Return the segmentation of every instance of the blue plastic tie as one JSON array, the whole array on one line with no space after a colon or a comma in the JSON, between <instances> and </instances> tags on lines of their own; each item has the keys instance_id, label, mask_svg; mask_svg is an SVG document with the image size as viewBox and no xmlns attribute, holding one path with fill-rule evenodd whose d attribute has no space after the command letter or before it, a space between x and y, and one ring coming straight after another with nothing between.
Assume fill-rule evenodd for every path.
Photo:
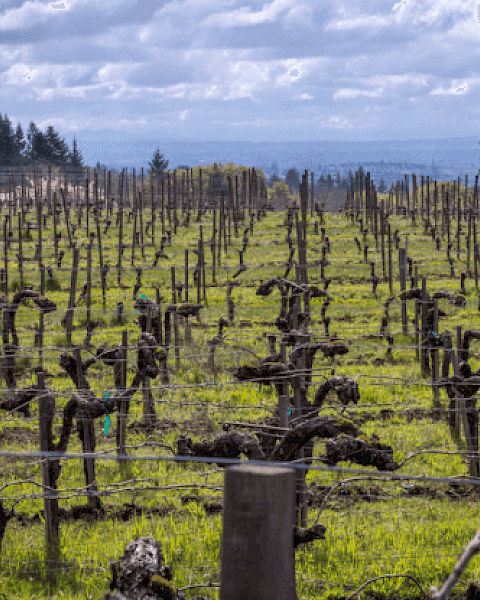
<instances>
[{"instance_id":1,"label":"blue plastic tie","mask_svg":"<svg viewBox=\"0 0 480 600\"><path fill-rule=\"evenodd\" d=\"M106 410L106 416L104 424L104 435L107 436L109 430L110 424L110 418L108 408ZM109 395L109 391L106 391L105 397L105 401L107 401Z\"/></svg>"},{"instance_id":2,"label":"blue plastic tie","mask_svg":"<svg viewBox=\"0 0 480 600\"><path fill-rule=\"evenodd\" d=\"M144 294L142 294L140 298L141 299L148 299L146 295ZM137 313L139 313L139 309L137 309Z\"/></svg>"}]
</instances>

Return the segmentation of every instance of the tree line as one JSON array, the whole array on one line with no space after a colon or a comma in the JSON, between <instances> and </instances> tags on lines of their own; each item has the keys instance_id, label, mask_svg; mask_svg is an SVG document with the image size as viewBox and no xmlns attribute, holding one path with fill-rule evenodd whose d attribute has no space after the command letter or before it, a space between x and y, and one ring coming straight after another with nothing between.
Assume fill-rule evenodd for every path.
<instances>
[{"instance_id":1,"label":"tree line","mask_svg":"<svg viewBox=\"0 0 480 600\"><path fill-rule=\"evenodd\" d=\"M325 189L348 189L355 181L355 176L351 169L347 176L342 178L341 173L337 171L335 178L329 173L326 177L322 174L314 183L314 187L317 189L321 188ZM278 173L278 168L274 162L273 166L277 167L272 170L272 174L268 181L269 188L274 188L275 184L282 181L288 186L290 193L298 193L300 181L300 172L295 168L290 168L287 172L283 181ZM360 179L360 183L363 184L366 178L365 172L361 164L357 170ZM386 192L387 187L382 177L377 188L378 192L382 193ZM310 178L308 182L310 193Z\"/></svg>"},{"instance_id":2,"label":"tree line","mask_svg":"<svg viewBox=\"0 0 480 600\"><path fill-rule=\"evenodd\" d=\"M82 154L78 147L75 136L71 150L64 140L51 124L42 133L34 121L30 122L26 137L19 122L15 129L8 116L0 114L0 167L51 166L66 167L81 175L85 166ZM152 158L149 171L156 178L162 178L168 166L168 159L167 161L157 148ZM104 170L117 171L97 162L96 170Z\"/></svg>"},{"instance_id":3,"label":"tree line","mask_svg":"<svg viewBox=\"0 0 480 600\"><path fill-rule=\"evenodd\" d=\"M81 175L84 165L82 154L74 136L72 150L51 124L42 132L35 123L31 120L26 137L19 122L14 130L12 123L8 116L0 114L0 167L45 166L67 167ZM279 176L277 164L273 163L270 170L272 173L266 185L278 195L284 196L287 191L291 194L297 194L300 182L300 172L295 168L288 169L284 179ZM346 177L342 178L338 170L334 179L330 173L326 177L323 173L314 183L315 189L348 189L356 179L351 169ZM166 175L168 162L157 148L149 164L149 174L153 175L155 179L161 179ZM387 188L382 178L376 189L380 192L385 192ZM357 171L361 181L365 179L364 167L359 166ZM115 171L97 162L96 169ZM183 165L176 169L189 169ZM307 183L310 187L310 178Z\"/></svg>"},{"instance_id":4,"label":"tree line","mask_svg":"<svg viewBox=\"0 0 480 600\"><path fill-rule=\"evenodd\" d=\"M15 130L9 116L0 114L0 167L19 167L33 165L49 165L63 167L67 166L80 169L83 165L83 157L74 138L72 150L51 124L42 132L34 122L30 122L26 137L19 122Z\"/></svg>"}]
</instances>

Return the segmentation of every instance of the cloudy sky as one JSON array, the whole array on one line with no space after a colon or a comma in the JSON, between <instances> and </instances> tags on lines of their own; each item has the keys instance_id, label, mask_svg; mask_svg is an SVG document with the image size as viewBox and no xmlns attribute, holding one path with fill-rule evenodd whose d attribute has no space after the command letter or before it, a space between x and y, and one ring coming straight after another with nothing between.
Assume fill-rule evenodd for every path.
<instances>
[{"instance_id":1,"label":"cloudy sky","mask_svg":"<svg viewBox=\"0 0 480 600\"><path fill-rule=\"evenodd\" d=\"M50 123L63 135L84 131L100 136L113 129L126 137L211 140L245 140L268 141L422 139L480 134L480 0L347 0L274 0L270 2L229 0L65 0L53 3L42 0L0 0L0 112L26 128L32 119L43 131Z\"/></svg>"}]
</instances>

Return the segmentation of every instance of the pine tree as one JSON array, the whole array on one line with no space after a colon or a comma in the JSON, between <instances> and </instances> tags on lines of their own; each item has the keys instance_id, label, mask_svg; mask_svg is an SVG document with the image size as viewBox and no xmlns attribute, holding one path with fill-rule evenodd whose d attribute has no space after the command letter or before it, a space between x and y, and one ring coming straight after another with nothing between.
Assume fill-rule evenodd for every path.
<instances>
[{"instance_id":1,"label":"pine tree","mask_svg":"<svg viewBox=\"0 0 480 600\"><path fill-rule=\"evenodd\" d=\"M378 187L378 192L383 193L386 191L387 187L383 178L382 176L381 178Z\"/></svg>"},{"instance_id":2,"label":"pine tree","mask_svg":"<svg viewBox=\"0 0 480 600\"><path fill-rule=\"evenodd\" d=\"M274 160L271 165L269 171L273 174L279 175L279 169L276 161Z\"/></svg>"},{"instance_id":3,"label":"pine tree","mask_svg":"<svg viewBox=\"0 0 480 600\"><path fill-rule=\"evenodd\" d=\"M273 188L276 182L281 182L281 179L278 174L274 173L273 172L269 180L268 181L268 186L271 188Z\"/></svg>"},{"instance_id":4,"label":"pine tree","mask_svg":"<svg viewBox=\"0 0 480 600\"><path fill-rule=\"evenodd\" d=\"M163 154L161 154L158 148L155 152L152 159L149 163L150 169L150 175L155 179L161 179L164 177L164 173L168 166L168 160L165 160Z\"/></svg>"},{"instance_id":5,"label":"pine tree","mask_svg":"<svg viewBox=\"0 0 480 600\"><path fill-rule=\"evenodd\" d=\"M52 164L59 166L64 166L68 164L69 158L69 153L68 146L63 138L61 138L52 125L49 125L44 134L47 146L47 155L45 158Z\"/></svg>"},{"instance_id":6,"label":"pine tree","mask_svg":"<svg viewBox=\"0 0 480 600\"><path fill-rule=\"evenodd\" d=\"M15 158L14 133L11 121L6 114L3 118L0 113L0 166L10 166L14 164Z\"/></svg>"},{"instance_id":7,"label":"pine tree","mask_svg":"<svg viewBox=\"0 0 480 600\"><path fill-rule=\"evenodd\" d=\"M285 182L288 186L291 194L292 193L298 194L299 190L300 176L299 172L296 168L292 168L287 171L285 178Z\"/></svg>"},{"instance_id":8,"label":"pine tree","mask_svg":"<svg viewBox=\"0 0 480 600\"><path fill-rule=\"evenodd\" d=\"M44 135L37 127L33 121L29 123L29 128L27 132L27 136L26 159L29 164L34 164L42 162L45 163L48 152L47 143Z\"/></svg>"},{"instance_id":9,"label":"pine tree","mask_svg":"<svg viewBox=\"0 0 480 600\"><path fill-rule=\"evenodd\" d=\"M76 186L81 181L83 174L83 157L80 151L77 146L76 137L74 137L72 151L70 151L68 157L68 161L70 169L73 173L72 181Z\"/></svg>"},{"instance_id":10,"label":"pine tree","mask_svg":"<svg viewBox=\"0 0 480 600\"><path fill-rule=\"evenodd\" d=\"M69 152L69 165L75 168L79 167L83 167L83 157L81 152L78 148L76 140L75 136L73 142L73 147L71 152Z\"/></svg>"},{"instance_id":11,"label":"pine tree","mask_svg":"<svg viewBox=\"0 0 480 600\"><path fill-rule=\"evenodd\" d=\"M14 137L14 141L16 160L16 165L19 166L24 164L25 160L24 153L26 142L22 127L20 123L18 123L16 128Z\"/></svg>"}]
</instances>

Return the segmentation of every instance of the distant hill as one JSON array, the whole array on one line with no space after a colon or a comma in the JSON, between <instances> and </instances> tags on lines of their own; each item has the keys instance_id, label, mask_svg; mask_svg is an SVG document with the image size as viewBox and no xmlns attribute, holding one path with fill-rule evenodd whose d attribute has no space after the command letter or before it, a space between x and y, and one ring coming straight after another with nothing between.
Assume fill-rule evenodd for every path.
<instances>
[{"instance_id":1,"label":"distant hill","mask_svg":"<svg viewBox=\"0 0 480 600\"><path fill-rule=\"evenodd\" d=\"M296 167L301 173L306 169L313 170L316 178L321 175L335 174L338 170L342 177L362 165L366 172L370 171L372 179L377 184L382 176L387 184L412 173L422 174L437 178L453 179L459 176L463 179L466 173L473 179L480 167L480 148L478 136L422 140L400 140L356 142L237 142L157 139L136 139L133 135L115 131L106 130L101 132L81 131L75 133L78 145L83 155L85 163L93 166L98 162L114 168L146 168L157 147L169 162L168 168L175 168L180 165L193 166L218 162L225 164L229 162L262 168L268 176L273 162L277 164L280 176L284 176L289 168ZM72 135L65 137L70 146L73 139Z\"/></svg>"}]
</instances>

